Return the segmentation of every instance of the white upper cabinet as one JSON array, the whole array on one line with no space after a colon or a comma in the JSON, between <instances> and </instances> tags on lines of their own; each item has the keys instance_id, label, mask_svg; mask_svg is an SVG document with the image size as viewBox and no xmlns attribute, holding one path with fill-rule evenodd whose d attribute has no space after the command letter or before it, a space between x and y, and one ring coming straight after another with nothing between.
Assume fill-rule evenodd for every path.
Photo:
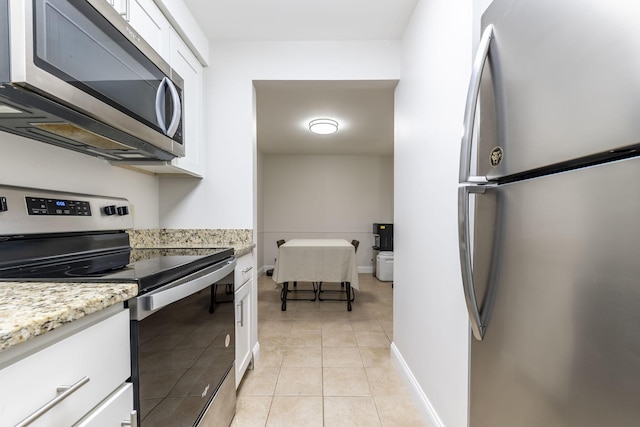
<instances>
[{"instance_id":1,"label":"white upper cabinet","mask_svg":"<svg viewBox=\"0 0 640 427\"><path fill-rule=\"evenodd\" d=\"M162 175L178 175L202 178L205 173L204 153L205 143L203 136L203 67L177 33L170 27L170 51L169 64L182 78L184 82L183 95L183 127L185 150L185 156L173 159L169 162L152 162L130 163L128 167Z\"/></svg>"},{"instance_id":2,"label":"white upper cabinet","mask_svg":"<svg viewBox=\"0 0 640 427\"><path fill-rule=\"evenodd\" d=\"M140 35L160 56L166 60L170 54L169 34L170 26L169 22L152 0L126 0L129 2L128 19L132 26Z\"/></svg>"},{"instance_id":3,"label":"white upper cabinet","mask_svg":"<svg viewBox=\"0 0 640 427\"><path fill-rule=\"evenodd\" d=\"M168 20L156 5L153 0L104 0L115 8L120 14L143 39L164 59L168 62L168 58L170 53L169 40L169 34L170 24Z\"/></svg>"},{"instance_id":4,"label":"white upper cabinet","mask_svg":"<svg viewBox=\"0 0 640 427\"><path fill-rule=\"evenodd\" d=\"M177 72L184 81L183 96L183 127L185 150L185 156L165 162L119 162L114 164L155 174L189 176L202 178L205 172L204 153L205 148L203 120L203 68L202 64L173 26L180 24L174 16L167 17L153 0L105 0L110 4L130 23L132 28ZM208 54L208 44L206 48Z\"/></svg>"},{"instance_id":5,"label":"white upper cabinet","mask_svg":"<svg viewBox=\"0 0 640 427\"><path fill-rule=\"evenodd\" d=\"M209 43L205 34L188 8L182 0L154 0L156 4L163 12L176 32L178 33L198 59L201 64L205 67L209 66Z\"/></svg>"},{"instance_id":6,"label":"white upper cabinet","mask_svg":"<svg viewBox=\"0 0 640 427\"><path fill-rule=\"evenodd\" d=\"M191 51L176 32L171 28L170 33L170 45L171 49L170 66L184 79L183 124L185 147L185 157L173 159L172 164L176 169L199 176L203 176L205 171L204 157L203 124L203 67Z\"/></svg>"}]
</instances>

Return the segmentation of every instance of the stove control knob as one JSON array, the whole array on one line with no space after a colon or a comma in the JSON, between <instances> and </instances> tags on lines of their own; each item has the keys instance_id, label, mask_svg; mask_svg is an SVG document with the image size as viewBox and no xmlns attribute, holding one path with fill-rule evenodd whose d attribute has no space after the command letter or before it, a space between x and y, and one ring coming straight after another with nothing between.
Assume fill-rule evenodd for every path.
<instances>
[{"instance_id":1,"label":"stove control knob","mask_svg":"<svg viewBox=\"0 0 640 427\"><path fill-rule=\"evenodd\" d=\"M123 216L128 215L129 213L129 211L128 206L119 206L118 208L117 206L117 211L118 215Z\"/></svg>"},{"instance_id":2,"label":"stove control knob","mask_svg":"<svg viewBox=\"0 0 640 427\"><path fill-rule=\"evenodd\" d=\"M104 212L107 216L111 216L116 214L117 213L115 205L108 205L103 208Z\"/></svg>"}]
</instances>

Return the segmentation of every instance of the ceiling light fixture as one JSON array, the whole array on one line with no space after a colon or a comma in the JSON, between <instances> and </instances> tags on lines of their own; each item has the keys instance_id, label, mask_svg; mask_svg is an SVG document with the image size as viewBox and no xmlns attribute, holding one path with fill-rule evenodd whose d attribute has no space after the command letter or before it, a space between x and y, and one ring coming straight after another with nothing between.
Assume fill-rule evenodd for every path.
<instances>
[{"instance_id":1,"label":"ceiling light fixture","mask_svg":"<svg viewBox=\"0 0 640 427\"><path fill-rule=\"evenodd\" d=\"M338 122L332 119L324 118L318 118L320 119L315 119L309 122L309 130L314 133L319 134L331 134L337 132L338 128Z\"/></svg>"}]
</instances>

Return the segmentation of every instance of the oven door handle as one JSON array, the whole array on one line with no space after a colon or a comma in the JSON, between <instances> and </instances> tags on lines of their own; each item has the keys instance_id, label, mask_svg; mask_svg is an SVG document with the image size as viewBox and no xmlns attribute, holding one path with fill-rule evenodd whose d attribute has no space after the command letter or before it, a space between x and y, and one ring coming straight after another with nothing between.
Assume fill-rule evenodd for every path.
<instances>
[{"instance_id":1,"label":"oven door handle","mask_svg":"<svg viewBox=\"0 0 640 427\"><path fill-rule=\"evenodd\" d=\"M139 302L143 310L148 311L154 311L159 309L208 287L221 280L234 271L236 264L236 258L223 261L221 268L220 266L221 262L209 268L218 267L209 273L192 278L189 276L174 283L165 286L147 294L139 297ZM195 273L193 276L199 273Z\"/></svg>"}]
</instances>

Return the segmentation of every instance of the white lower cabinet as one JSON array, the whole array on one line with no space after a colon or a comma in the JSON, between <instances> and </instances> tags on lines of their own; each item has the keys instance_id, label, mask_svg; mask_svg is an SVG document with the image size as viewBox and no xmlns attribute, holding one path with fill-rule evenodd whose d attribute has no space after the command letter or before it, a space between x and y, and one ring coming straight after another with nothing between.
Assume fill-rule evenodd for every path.
<instances>
[{"instance_id":1,"label":"white lower cabinet","mask_svg":"<svg viewBox=\"0 0 640 427\"><path fill-rule=\"evenodd\" d=\"M136 412L132 410L133 394L133 385L130 383L125 383L118 389L108 397L90 413L73 426L76 427L93 427L120 426L127 422L132 426L136 426L137 416Z\"/></svg>"},{"instance_id":2,"label":"white lower cabinet","mask_svg":"<svg viewBox=\"0 0 640 427\"><path fill-rule=\"evenodd\" d=\"M235 293L234 298L235 304L236 326L235 330L236 334L236 388L238 387L246 371L252 360L253 352L252 332L257 316L257 308L254 304L253 256L251 253L238 258L236 268L234 273L235 289Z\"/></svg>"},{"instance_id":3,"label":"white lower cabinet","mask_svg":"<svg viewBox=\"0 0 640 427\"><path fill-rule=\"evenodd\" d=\"M16 425L34 416L33 426L71 426L76 424L89 426L120 426L122 421L129 420L133 409L133 400L130 384L124 384L130 373L129 311L119 307L111 315L94 323L88 323L92 317L83 318L87 326L68 335L63 333L67 325L17 346L16 351L21 345L30 350L24 355L15 352L17 358L0 370L0 418L2 425ZM47 335L55 333L62 338L51 342ZM43 339L46 344L42 347L37 346Z\"/></svg>"},{"instance_id":4,"label":"white lower cabinet","mask_svg":"<svg viewBox=\"0 0 640 427\"><path fill-rule=\"evenodd\" d=\"M252 352L251 343L251 336L250 332L251 328L252 304L252 280L250 280L235 291L236 333L236 387L238 386L243 376L251 361Z\"/></svg>"}]
</instances>

